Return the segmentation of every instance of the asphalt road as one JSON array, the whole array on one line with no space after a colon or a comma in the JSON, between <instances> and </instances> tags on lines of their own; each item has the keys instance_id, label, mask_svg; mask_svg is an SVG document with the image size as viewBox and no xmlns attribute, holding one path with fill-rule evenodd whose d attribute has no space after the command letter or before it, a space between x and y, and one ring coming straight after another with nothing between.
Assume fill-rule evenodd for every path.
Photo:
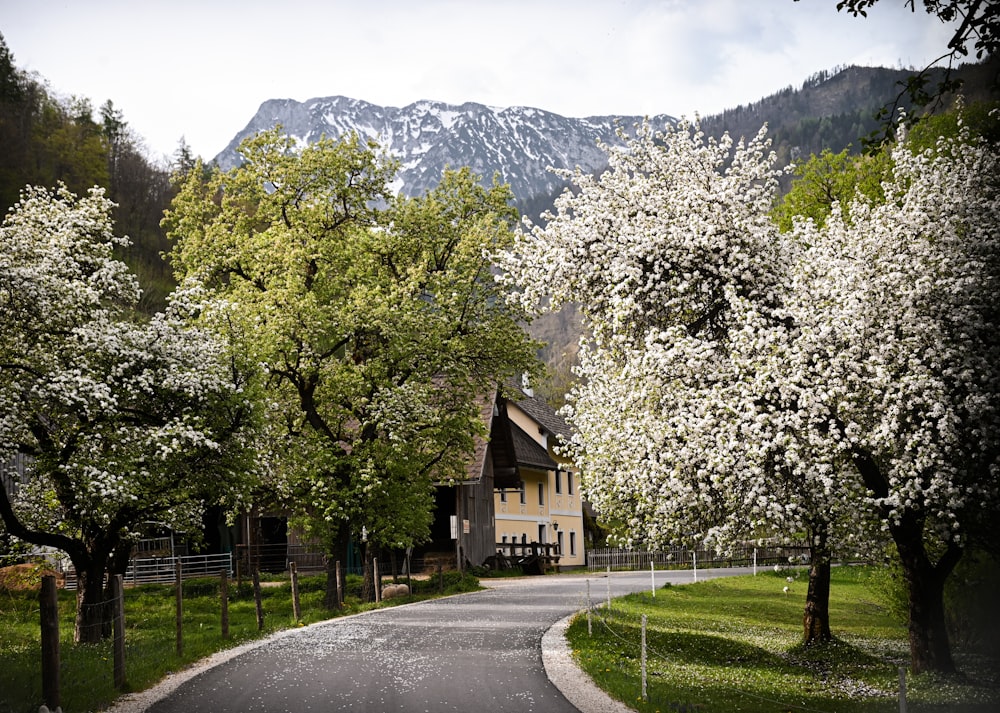
<instances>
[{"instance_id":1,"label":"asphalt road","mask_svg":"<svg viewBox=\"0 0 1000 713\"><path fill-rule=\"evenodd\" d=\"M547 677L542 661L542 636L552 625L586 606L589 579L591 599L595 604L607 598L609 578L602 573L501 580L485 580L486 591L369 612L283 633L208 667L177 685L169 683L112 709L118 713L145 711L152 713L291 713L344 711L426 713L453 711L485 713L575 713L579 712ZM611 596L651 588L650 572L611 574ZM656 572L656 584L691 582L691 571ZM698 579L742 573L747 570L701 570Z\"/></svg>"}]
</instances>

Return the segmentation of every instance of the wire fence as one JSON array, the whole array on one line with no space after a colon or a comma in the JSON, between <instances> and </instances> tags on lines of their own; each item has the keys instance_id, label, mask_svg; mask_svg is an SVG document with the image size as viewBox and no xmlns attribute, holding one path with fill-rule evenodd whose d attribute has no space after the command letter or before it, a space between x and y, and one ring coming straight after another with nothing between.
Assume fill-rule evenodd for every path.
<instances>
[{"instance_id":1,"label":"wire fence","mask_svg":"<svg viewBox=\"0 0 1000 713\"><path fill-rule=\"evenodd\" d=\"M621 647L622 661L641 661L640 680L636 691L637 699L654 704L662 710L668 710L680 713L700 713L706 709L703 702L696 700L671 700L658 690L655 681L650 685L647 669L662 669L668 666L672 655L650 644L646 628L646 614L639 615L616 606L611 599L603 602L591 602L588 589L588 601L585 610L589 635L593 636L592 621L596 621L601 630ZM698 666L686 666L684 675L689 678L693 691L714 689L722 683L730 693L776 706L774 710L809 713L829 713L828 709L818 709L790 698L778 700L747 689L729 680L722 682L700 672ZM899 688L897 692L866 690L865 696L875 695L882 697L895 694L899 699L901 713L907 711L905 668L899 668Z\"/></svg>"},{"instance_id":2,"label":"wire fence","mask_svg":"<svg viewBox=\"0 0 1000 713\"><path fill-rule=\"evenodd\" d=\"M34 606L19 605L15 612L7 612L0 600L0 613L8 624L16 616L18 627L32 627L41 634L25 650L29 655L12 657L0 647L0 713L32 713L43 701L50 711L62 706L83 711L80 701L112 700L133 684L141 688L151 683L150 674L166 656L181 664L217 650L219 641L242 643L256 637L269 628L280 628L330 616L323 575L300 581L294 562L288 578L261 582L258 570L244 575L243 583L228 578L233 559L198 557L157 558L156 578L163 579L167 560L175 564L164 584L135 587L118 575L109 581L111 597L84 604L65 594L60 597L55 575L43 575L43 590ZM375 601L410 595L410 583L395 583L399 573L388 563L373 559L370 566L375 579ZM360 578L347 579L341 562L334 562L338 606L357 607L364 594ZM436 578L419 582L421 592L445 592L445 576L438 564ZM95 642L84 646L70 645L76 628L80 639ZM205 572L214 568L213 559L223 568L211 580ZM172 613L163 599L175 599ZM35 646L40 643L42 667ZM184 561L193 566L185 571ZM7 664L15 660L16 670Z\"/></svg>"},{"instance_id":3,"label":"wire fence","mask_svg":"<svg viewBox=\"0 0 1000 713\"><path fill-rule=\"evenodd\" d=\"M678 547L656 551L638 550L619 548L597 548L587 551L587 566L590 571L601 571L610 568L617 571L647 569L652 565L661 569L699 567L764 567L778 565L809 564L809 547L803 544L776 546L740 546L723 552L709 548L694 548Z\"/></svg>"}]
</instances>

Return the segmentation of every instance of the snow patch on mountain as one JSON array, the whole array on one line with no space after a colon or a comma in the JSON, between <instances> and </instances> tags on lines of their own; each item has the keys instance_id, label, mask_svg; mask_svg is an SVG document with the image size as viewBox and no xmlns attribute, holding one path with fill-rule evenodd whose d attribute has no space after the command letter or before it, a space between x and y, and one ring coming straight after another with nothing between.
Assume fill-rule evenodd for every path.
<instances>
[{"instance_id":1,"label":"snow patch on mountain","mask_svg":"<svg viewBox=\"0 0 1000 713\"><path fill-rule=\"evenodd\" d=\"M414 196L436 185L444 169L468 166L489 183L495 173L508 184L519 202L556 192L563 183L549 171L551 167L596 172L606 166L606 155L598 143L621 144L616 132L619 126L630 132L644 118L639 116L568 118L533 107L495 107L474 103L455 105L425 99L401 108L380 106L341 95L298 102L290 99L274 99L263 102L257 112L215 160L225 171L242 161L237 150L242 139L278 125L299 143L312 143L324 136L334 139L352 131L375 142L400 162L400 172L392 187ZM653 127L662 128L675 120L668 115L649 117Z\"/></svg>"}]
</instances>

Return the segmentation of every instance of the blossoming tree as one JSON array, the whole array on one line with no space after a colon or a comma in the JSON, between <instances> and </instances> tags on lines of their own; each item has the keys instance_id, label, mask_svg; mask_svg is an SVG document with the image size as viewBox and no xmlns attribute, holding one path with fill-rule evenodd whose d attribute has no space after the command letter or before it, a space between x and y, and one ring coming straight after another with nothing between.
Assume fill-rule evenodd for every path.
<instances>
[{"instance_id":1,"label":"blossoming tree","mask_svg":"<svg viewBox=\"0 0 1000 713\"><path fill-rule=\"evenodd\" d=\"M954 669L945 624L943 590L945 580L969 544L997 543L989 524L997 514L1000 495L1000 322L996 301L1000 286L1000 163L996 146L974 137L961 124L958 134L917 152L903 142L892 150L892 176L883 183L885 198L880 201L860 196L843 208L837 204L821 229L810 221L796 222L792 237L805 247L789 286L788 315L800 328L797 364L813 363L815 397L827 416L829 435L839 442L865 484L866 498L862 503L879 517L896 547L908 589L911 654L913 671Z\"/></svg>"},{"instance_id":2,"label":"blossoming tree","mask_svg":"<svg viewBox=\"0 0 1000 713\"><path fill-rule=\"evenodd\" d=\"M242 373L221 342L207 331L187 327L182 299L169 312L141 321L132 310L140 293L135 279L112 252L128 240L114 237L110 218L111 204L98 188L79 199L64 188L53 191L28 187L0 228L0 460L9 461L17 452L28 456L24 482L12 495L0 488L0 515L8 532L28 542L65 551L79 576L76 640L95 641L107 633L108 615L103 588L107 572L124 572L132 546L147 522L158 521L181 531L197 532L206 503L228 504L239 498L249 478L244 455L249 444L252 410L242 391Z\"/></svg>"},{"instance_id":3,"label":"blossoming tree","mask_svg":"<svg viewBox=\"0 0 1000 713\"><path fill-rule=\"evenodd\" d=\"M195 175L183 186L164 223L176 244L172 257L179 277L199 283L249 336L244 348L266 371L279 454L274 464L287 505L315 532L326 534L331 564L349 536L375 546L407 547L427 539L432 521L435 481L464 478L464 462L480 429L477 400L505 378L531 368L535 356L513 313L497 295L486 254L510 244L512 216L508 189L481 187L469 171L446 172L439 186L418 199L389 195L394 166L353 135L297 147L276 129L250 138L240 147L245 163L204 183Z\"/></svg>"},{"instance_id":4,"label":"blossoming tree","mask_svg":"<svg viewBox=\"0 0 1000 713\"><path fill-rule=\"evenodd\" d=\"M942 582L962 549L958 533L995 505L998 477L996 459L996 312L985 297L997 287L995 154L968 141L944 142L933 155L912 156L904 145L894 150L895 172L884 187L884 204L859 197L848 211L835 211L823 228L803 219L786 235L770 219L777 176L763 134L746 143L707 139L686 123L657 137L647 128L623 150L609 153L610 169L599 178L569 173L576 189L559 197L545 227L533 226L500 260L524 307L537 310L579 301L588 329L567 416L578 432L569 446L583 470L587 496L627 541L651 544L691 537L728 541L747 536L800 530L808 534L813 557L805 617L806 642L828 638L829 545L857 539L868 522L881 522L895 542L910 585L913 669L951 668L940 605ZM930 559L932 539L948 544L940 561Z\"/></svg>"},{"instance_id":5,"label":"blossoming tree","mask_svg":"<svg viewBox=\"0 0 1000 713\"><path fill-rule=\"evenodd\" d=\"M747 143L708 139L686 124L659 137L647 126L621 151L610 151L610 169L598 178L568 173L577 190L562 194L547 224L523 235L501 262L526 309L556 306L566 301L580 302L588 330L567 415L578 433L570 446L583 471L589 499L628 541L653 546L683 539L714 540L720 547L739 539L808 530L813 557L806 621L806 640L828 639L829 539L842 507L827 483L842 463L823 441L808 441L797 436L810 417L800 405L788 405L779 356L787 349L792 332L782 308L784 281L796 257L769 216L779 177L764 131Z\"/></svg>"}]
</instances>

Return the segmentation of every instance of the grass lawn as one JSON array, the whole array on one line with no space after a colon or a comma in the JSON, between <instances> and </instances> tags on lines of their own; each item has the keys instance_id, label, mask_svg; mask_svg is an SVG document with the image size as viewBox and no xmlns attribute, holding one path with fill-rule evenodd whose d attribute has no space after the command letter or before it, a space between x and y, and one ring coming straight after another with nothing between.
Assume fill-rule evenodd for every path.
<instances>
[{"instance_id":1,"label":"grass lawn","mask_svg":"<svg viewBox=\"0 0 1000 713\"><path fill-rule=\"evenodd\" d=\"M246 582L238 593L234 581L229 584L230 639L222 639L218 579L190 580L184 583L183 620L183 657L176 656L175 587L161 584L125 588L127 692L147 689L168 674L220 650L263 637L278 630L321 621L335 615L322 607L324 576L299 576L301 620L295 621L292 614L291 589L287 576L283 581L263 583L262 590L265 629L258 633L255 604L250 586ZM40 609L37 591L0 591L0 713L37 713L42 702L42 685L40 669ZM113 653L110 641L93 645L74 645L72 638L75 613L75 592L60 591L61 708L68 713L104 710L122 693L113 686ZM345 614L438 596L438 578L414 583L414 595L392 599L378 605L360 604L360 577L348 576ZM444 572L445 594L478 589L478 582L472 577L461 578L458 572Z\"/></svg>"},{"instance_id":2,"label":"grass lawn","mask_svg":"<svg viewBox=\"0 0 1000 713\"><path fill-rule=\"evenodd\" d=\"M613 600L611 611L597 610L592 615L590 636L585 615L578 616L566 632L576 660L603 690L640 712L673 711L769 713L816 711L835 713L896 713L899 709L899 667L908 665L909 655L906 627L882 606L871 583L876 571L867 567L834 568L831 598L831 625L836 641L829 645L807 649L800 644L807 577L805 570L766 573L665 588ZM908 713L983 713L1000 711L1000 663L995 642L982 642L965 650L955 645L956 662L964 675L948 679L926 675L907 678ZM641 697L641 617L647 615L647 699ZM792 583L785 581L789 575L798 575Z\"/></svg>"}]
</instances>

